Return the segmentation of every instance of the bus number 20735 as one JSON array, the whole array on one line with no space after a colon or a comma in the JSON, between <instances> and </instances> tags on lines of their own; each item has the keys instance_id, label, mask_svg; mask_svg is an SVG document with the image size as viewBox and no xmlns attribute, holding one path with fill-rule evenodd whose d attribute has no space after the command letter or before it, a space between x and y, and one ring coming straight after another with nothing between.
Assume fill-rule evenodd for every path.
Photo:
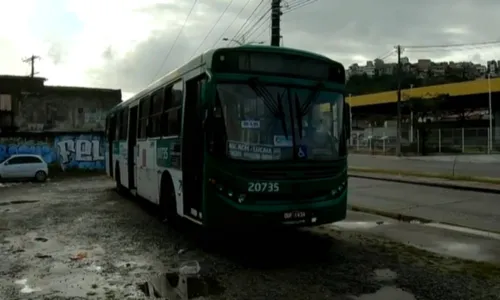
<instances>
[{"instance_id":1,"label":"bus number 20735","mask_svg":"<svg viewBox=\"0 0 500 300\"><path fill-rule=\"evenodd\" d=\"M280 188L279 183L275 182L249 182L248 185L248 192L279 192Z\"/></svg>"}]
</instances>

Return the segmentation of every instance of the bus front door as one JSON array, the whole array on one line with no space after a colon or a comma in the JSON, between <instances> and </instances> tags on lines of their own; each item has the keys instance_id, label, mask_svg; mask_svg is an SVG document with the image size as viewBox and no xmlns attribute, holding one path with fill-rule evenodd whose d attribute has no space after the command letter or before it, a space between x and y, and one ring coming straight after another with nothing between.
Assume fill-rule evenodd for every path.
<instances>
[{"instance_id":1,"label":"bus front door","mask_svg":"<svg viewBox=\"0 0 500 300\"><path fill-rule=\"evenodd\" d=\"M134 150L137 143L137 139L138 105L130 108L129 122L128 139L128 146L127 144L128 150L127 162L128 168L128 185L129 189L136 189L135 166L135 161L136 155Z\"/></svg>"},{"instance_id":2,"label":"bus front door","mask_svg":"<svg viewBox=\"0 0 500 300\"><path fill-rule=\"evenodd\" d=\"M183 138L182 141L182 159L183 181L183 188L184 214L197 219L201 221L203 175L204 153L204 143L202 131L202 119L201 104L202 88L205 81L205 76L186 81L186 93L184 107Z\"/></svg>"}]
</instances>

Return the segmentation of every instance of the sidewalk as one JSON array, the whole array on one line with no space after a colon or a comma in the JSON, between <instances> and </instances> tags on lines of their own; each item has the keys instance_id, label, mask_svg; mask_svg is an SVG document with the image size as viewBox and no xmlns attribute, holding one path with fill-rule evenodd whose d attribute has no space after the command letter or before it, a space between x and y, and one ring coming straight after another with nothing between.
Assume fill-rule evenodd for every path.
<instances>
[{"instance_id":1,"label":"sidewalk","mask_svg":"<svg viewBox=\"0 0 500 300\"><path fill-rule=\"evenodd\" d=\"M437 187L461 190L489 193L500 194L500 184L486 183L470 181L451 180L436 178L420 177L416 176L396 175L354 171L349 171L348 173L349 177L369 179L379 180L403 183L413 184Z\"/></svg>"},{"instance_id":2,"label":"sidewalk","mask_svg":"<svg viewBox=\"0 0 500 300\"><path fill-rule=\"evenodd\" d=\"M422 157L414 157L410 158L406 157L376 156L353 154L348 155L348 163L349 167L378 170L408 172L407 174L415 173L444 174L449 176L468 177L477 177L500 178L500 162L495 162L498 156L457 156L452 157L448 156Z\"/></svg>"},{"instance_id":3,"label":"sidewalk","mask_svg":"<svg viewBox=\"0 0 500 300\"><path fill-rule=\"evenodd\" d=\"M416 220L422 223L434 223L447 224L484 231L500 233L500 185L471 182L456 182L449 180L378 174L369 174L361 172L350 172L348 205L350 210L365 212L408 222ZM374 179L376 180L367 180L363 178Z\"/></svg>"}]
</instances>

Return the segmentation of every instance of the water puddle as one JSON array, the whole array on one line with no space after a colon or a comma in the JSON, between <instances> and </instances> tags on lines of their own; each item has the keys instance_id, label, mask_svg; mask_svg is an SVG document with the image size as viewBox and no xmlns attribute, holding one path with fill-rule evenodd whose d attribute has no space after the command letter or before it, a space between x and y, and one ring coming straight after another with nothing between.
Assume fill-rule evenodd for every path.
<instances>
[{"instance_id":1,"label":"water puddle","mask_svg":"<svg viewBox=\"0 0 500 300\"><path fill-rule=\"evenodd\" d=\"M15 283L22 286L22 288L20 291L20 292L26 294L41 291L41 289L36 287L32 287L29 285L28 284L28 280L26 279L23 279L15 281Z\"/></svg>"},{"instance_id":2,"label":"water puddle","mask_svg":"<svg viewBox=\"0 0 500 300\"><path fill-rule=\"evenodd\" d=\"M399 288L390 285L392 281L396 280L398 276L397 273L389 269L375 269L373 275L375 280L381 282L385 282L388 286L383 287L374 293L370 294L365 294L358 296L352 296L351 299L364 300L385 300L389 299L406 300L415 300L415 297L411 294Z\"/></svg>"},{"instance_id":3,"label":"water puddle","mask_svg":"<svg viewBox=\"0 0 500 300\"><path fill-rule=\"evenodd\" d=\"M138 285L139 289L143 292L145 296L152 298L174 300L203 299L201 298L213 295L221 295L225 289L214 277L206 275L200 274L201 269L197 261L182 264L178 270L161 274L150 279L146 282Z\"/></svg>"},{"instance_id":4,"label":"water puddle","mask_svg":"<svg viewBox=\"0 0 500 300\"><path fill-rule=\"evenodd\" d=\"M337 228L350 230L369 229L374 228L376 227L384 224L384 221L369 222L365 221L342 221L334 223L333 222L332 226Z\"/></svg>"},{"instance_id":5,"label":"water puddle","mask_svg":"<svg viewBox=\"0 0 500 300\"><path fill-rule=\"evenodd\" d=\"M198 275L194 277L187 277L174 273L166 273L155 277L144 283L139 285L139 289L147 296L149 297L173 300L176 299L183 300L192 299L214 295L219 295L223 293L224 289L216 279L212 277Z\"/></svg>"},{"instance_id":6,"label":"water puddle","mask_svg":"<svg viewBox=\"0 0 500 300\"><path fill-rule=\"evenodd\" d=\"M416 298L411 294L399 288L388 286L384 287L383 287L374 293L361 295L357 297L353 297L352 299L363 300L386 300L390 299L405 300L416 300Z\"/></svg>"},{"instance_id":7,"label":"water puddle","mask_svg":"<svg viewBox=\"0 0 500 300\"><path fill-rule=\"evenodd\" d=\"M380 281L392 281L396 279L397 277L397 273L389 269L376 269L374 272L374 276L375 280Z\"/></svg>"},{"instance_id":8,"label":"water puddle","mask_svg":"<svg viewBox=\"0 0 500 300\"><path fill-rule=\"evenodd\" d=\"M478 261L488 261L493 260L496 258L492 255L485 254L481 249L480 245L456 242L445 241L435 242L435 246L428 250L443 254L451 255L460 258L473 260Z\"/></svg>"}]
</instances>

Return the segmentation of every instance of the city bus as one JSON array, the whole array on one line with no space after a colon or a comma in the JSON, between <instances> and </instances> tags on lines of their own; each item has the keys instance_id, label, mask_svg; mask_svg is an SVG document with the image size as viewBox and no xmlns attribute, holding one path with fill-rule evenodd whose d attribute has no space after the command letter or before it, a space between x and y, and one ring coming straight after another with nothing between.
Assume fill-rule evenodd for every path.
<instances>
[{"instance_id":1,"label":"city bus","mask_svg":"<svg viewBox=\"0 0 500 300\"><path fill-rule=\"evenodd\" d=\"M185 219L208 228L219 228L236 226L312 226L339 221L346 217L347 202L347 140L350 136L349 104L345 100L345 70L342 64L321 55L301 50L280 47L247 45L233 48L220 48L208 51L169 73L132 97L113 108L106 117L106 172L116 181L117 189L129 192L158 206L158 211L167 221Z\"/></svg>"}]
</instances>

